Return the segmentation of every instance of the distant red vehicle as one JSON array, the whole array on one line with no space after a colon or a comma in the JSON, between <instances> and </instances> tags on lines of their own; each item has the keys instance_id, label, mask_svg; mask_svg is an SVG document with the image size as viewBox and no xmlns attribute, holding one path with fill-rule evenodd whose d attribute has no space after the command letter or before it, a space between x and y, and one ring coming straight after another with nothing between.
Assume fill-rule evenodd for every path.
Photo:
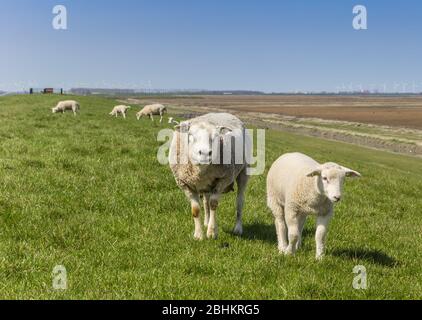
<instances>
[{"instance_id":1,"label":"distant red vehicle","mask_svg":"<svg viewBox=\"0 0 422 320\"><path fill-rule=\"evenodd\" d=\"M54 93L54 89L52 88L45 88L43 91L44 94L53 94Z\"/></svg>"}]
</instances>

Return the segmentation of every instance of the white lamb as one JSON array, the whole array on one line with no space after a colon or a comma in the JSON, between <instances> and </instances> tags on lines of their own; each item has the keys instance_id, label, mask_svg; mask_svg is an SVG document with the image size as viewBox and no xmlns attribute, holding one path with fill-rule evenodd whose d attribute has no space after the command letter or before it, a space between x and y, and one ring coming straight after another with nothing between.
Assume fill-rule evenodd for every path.
<instances>
[{"instance_id":1,"label":"white lamb","mask_svg":"<svg viewBox=\"0 0 422 320\"><path fill-rule=\"evenodd\" d=\"M185 193L191 204L191 210L195 225L194 238L198 240L204 239L200 218L200 199L202 195L205 215L204 224L207 228L207 238L217 238L218 231L216 219L216 212L221 195L234 190L235 181L238 187L237 194L237 219L234 233L239 235L243 233L242 220L242 215L244 200L244 194L248 180L247 170L251 152L251 143L250 138L246 133L243 123L233 115L225 113L211 113L180 123L176 128L170 148L169 156L170 166L177 184ZM233 148L228 148L231 143Z\"/></svg>"},{"instance_id":2,"label":"white lamb","mask_svg":"<svg viewBox=\"0 0 422 320\"><path fill-rule=\"evenodd\" d=\"M152 121L153 121L153 115L160 115L160 124L163 120L163 116L167 110L167 109L164 105L160 104L151 104L153 105L148 105L146 106L140 111L136 114L137 119L140 120L141 117L145 116L149 116Z\"/></svg>"},{"instance_id":3,"label":"white lamb","mask_svg":"<svg viewBox=\"0 0 422 320\"><path fill-rule=\"evenodd\" d=\"M63 113L68 110L74 111L73 112L75 117L80 109L80 107L79 103L73 100L68 100L66 101L62 101L57 104L56 107L52 108L52 113L59 113L59 112Z\"/></svg>"},{"instance_id":4,"label":"white lamb","mask_svg":"<svg viewBox=\"0 0 422 320\"><path fill-rule=\"evenodd\" d=\"M110 115L115 116L117 118L120 113L126 120L126 115L128 110L132 107L124 105L123 105L118 105L113 108L112 112L110 112Z\"/></svg>"},{"instance_id":5,"label":"white lamb","mask_svg":"<svg viewBox=\"0 0 422 320\"><path fill-rule=\"evenodd\" d=\"M278 242L278 248L281 253L288 254L294 254L301 244L301 237L303 228L308 215L315 215L317 219L316 226L316 258L321 259L324 254L326 236L329 222L333 215L334 203L340 202L342 195L342 190L345 177L361 177L360 173L334 163L320 164L311 158L301 153L290 153L282 156L273 164L269 171L267 179L267 203L274 216Z\"/></svg>"}]
</instances>

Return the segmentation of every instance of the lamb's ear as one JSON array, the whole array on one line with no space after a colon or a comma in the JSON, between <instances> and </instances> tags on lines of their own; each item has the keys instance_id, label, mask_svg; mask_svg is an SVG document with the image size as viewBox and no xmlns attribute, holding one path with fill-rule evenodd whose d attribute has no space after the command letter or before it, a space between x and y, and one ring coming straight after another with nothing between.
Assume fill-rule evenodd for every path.
<instances>
[{"instance_id":1,"label":"lamb's ear","mask_svg":"<svg viewBox=\"0 0 422 320\"><path fill-rule=\"evenodd\" d=\"M307 177L311 177L320 176L322 171L322 170L320 167L307 174Z\"/></svg>"},{"instance_id":2,"label":"lamb's ear","mask_svg":"<svg viewBox=\"0 0 422 320\"><path fill-rule=\"evenodd\" d=\"M353 170L346 167L342 167L343 170L345 171L346 177L356 178L360 178L361 176L362 175L358 172Z\"/></svg>"}]
</instances>

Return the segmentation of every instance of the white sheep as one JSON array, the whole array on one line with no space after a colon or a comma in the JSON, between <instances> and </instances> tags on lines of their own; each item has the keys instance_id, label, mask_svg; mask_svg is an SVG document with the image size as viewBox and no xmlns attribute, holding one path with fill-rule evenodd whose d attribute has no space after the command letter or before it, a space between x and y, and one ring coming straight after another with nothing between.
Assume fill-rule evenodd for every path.
<instances>
[{"instance_id":1,"label":"white sheep","mask_svg":"<svg viewBox=\"0 0 422 320\"><path fill-rule=\"evenodd\" d=\"M145 116L149 116L152 121L153 121L153 115L160 115L160 124L163 120L163 116L167 109L164 105L160 104L153 104L145 106L141 111L139 111L136 115L137 118L139 121L141 117Z\"/></svg>"},{"instance_id":2,"label":"white sheep","mask_svg":"<svg viewBox=\"0 0 422 320\"><path fill-rule=\"evenodd\" d=\"M73 100L68 100L66 101L62 101L57 104L56 107L52 108L52 113L56 113L60 112L64 113L65 111L69 110L73 111L75 117L80 109L80 107L79 103Z\"/></svg>"},{"instance_id":3,"label":"white sheep","mask_svg":"<svg viewBox=\"0 0 422 320\"><path fill-rule=\"evenodd\" d=\"M181 123L180 122L173 119L175 118L171 117L170 117L168 121L169 124L173 124L177 125Z\"/></svg>"},{"instance_id":4,"label":"white sheep","mask_svg":"<svg viewBox=\"0 0 422 320\"><path fill-rule=\"evenodd\" d=\"M241 235L243 231L242 222L242 214L244 202L244 194L248 180L247 170L251 155L251 143L250 138L246 133L243 123L233 115L225 113L210 113L181 123L177 126L171 143L169 155L170 165L177 184L185 193L191 204L191 208L195 226L194 238L198 240L204 239L200 218L200 199L202 195L205 215L204 224L207 229L207 238L217 238L218 230L216 219L216 212L221 195L234 190L235 181L238 187L237 194L237 219L234 234Z\"/></svg>"},{"instance_id":5,"label":"white sheep","mask_svg":"<svg viewBox=\"0 0 422 320\"><path fill-rule=\"evenodd\" d=\"M126 115L128 110L132 107L124 105L123 105L118 105L113 108L112 112L108 113L111 115L116 117L117 118L120 113L126 120Z\"/></svg>"},{"instance_id":6,"label":"white sheep","mask_svg":"<svg viewBox=\"0 0 422 320\"><path fill-rule=\"evenodd\" d=\"M342 190L345 177L361 177L360 173L332 162L320 164L311 158L301 153L290 153L282 156L274 162L268 173L267 182L267 203L274 216L278 242L278 248L281 253L288 254L294 254L301 244L301 236L306 219L308 215L315 215L317 220L315 237L316 243L316 258L320 259L324 256L325 241L328 225L333 214L334 204L340 201L342 196Z\"/></svg>"}]
</instances>

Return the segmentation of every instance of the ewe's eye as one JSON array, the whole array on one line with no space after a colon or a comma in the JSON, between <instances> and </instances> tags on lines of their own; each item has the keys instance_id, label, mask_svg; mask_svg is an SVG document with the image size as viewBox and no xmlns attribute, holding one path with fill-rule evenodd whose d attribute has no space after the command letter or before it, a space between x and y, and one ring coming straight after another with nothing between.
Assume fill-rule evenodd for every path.
<instances>
[{"instance_id":1,"label":"ewe's eye","mask_svg":"<svg viewBox=\"0 0 422 320\"><path fill-rule=\"evenodd\" d=\"M323 180L326 182L328 182L328 178L327 177L323 177Z\"/></svg>"}]
</instances>

